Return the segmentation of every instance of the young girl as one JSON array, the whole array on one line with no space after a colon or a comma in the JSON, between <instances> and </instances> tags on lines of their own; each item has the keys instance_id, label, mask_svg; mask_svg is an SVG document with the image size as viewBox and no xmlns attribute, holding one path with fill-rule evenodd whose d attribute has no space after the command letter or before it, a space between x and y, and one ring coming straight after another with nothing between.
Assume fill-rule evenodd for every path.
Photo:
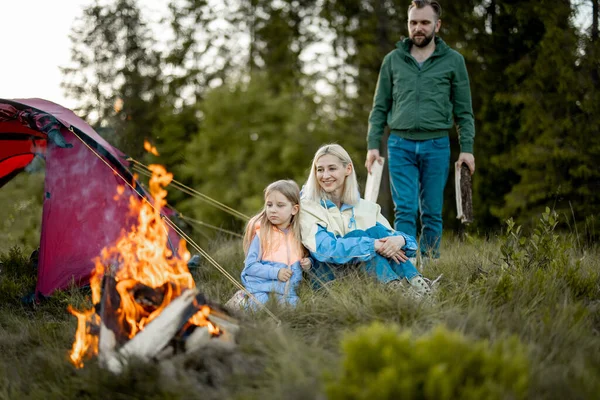
<instances>
[{"instance_id":1,"label":"young girl","mask_svg":"<svg viewBox=\"0 0 600 400\"><path fill-rule=\"evenodd\" d=\"M247 225L243 242L244 251L246 255L244 268L241 274L242 283L257 301L264 304L272 293L278 301L293 305L298 302L296 289L302 278L302 270L309 271L312 264L310 258L305 257L306 252L300 240L300 228L297 215L300 209L300 195L298 185L292 180L279 180L269 185L265 190L265 205L262 211L251 219ZM237 292L227 305L232 306L241 306L245 303L248 307L257 308L257 304L250 298L241 301L241 293Z\"/></svg>"}]
</instances>

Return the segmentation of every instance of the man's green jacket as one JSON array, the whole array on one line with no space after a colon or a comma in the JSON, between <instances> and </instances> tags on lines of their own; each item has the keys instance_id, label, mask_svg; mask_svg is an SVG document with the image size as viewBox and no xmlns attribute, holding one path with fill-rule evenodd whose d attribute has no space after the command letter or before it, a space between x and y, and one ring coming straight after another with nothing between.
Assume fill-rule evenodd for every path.
<instances>
[{"instance_id":1,"label":"man's green jacket","mask_svg":"<svg viewBox=\"0 0 600 400\"><path fill-rule=\"evenodd\" d=\"M374 104L369 118L368 149L379 149L385 124L389 125L392 133L406 139L417 140L425 140L447 136L455 121L458 128L461 152L473 153L474 123L468 74L463 56L451 48L440 38L435 37L436 49L420 68L417 62L410 54L412 42L409 38L397 43L397 48L385 56L381 67L374 99Z\"/></svg>"}]
</instances>

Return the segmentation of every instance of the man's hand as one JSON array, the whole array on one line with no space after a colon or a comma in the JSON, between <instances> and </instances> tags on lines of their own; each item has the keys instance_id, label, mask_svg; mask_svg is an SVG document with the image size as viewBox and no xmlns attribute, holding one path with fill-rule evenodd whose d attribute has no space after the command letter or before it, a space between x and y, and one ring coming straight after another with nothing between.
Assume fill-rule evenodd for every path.
<instances>
[{"instance_id":1,"label":"man's hand","mask_svg":"<svg viewBox=\"0 0 600 400\"><path fill-rule=\"evenodd\" d=\"M475 160L473 154L469 153L461 152L456 163L456 167L460 167L464 162L466 164L470 171L471 175L475 172Z\"/></svg>"},{"instance_id":2,"label":"man's hand","mask_svg":"<svg viewBox=\"0 0 600 400\"><path fill-rule=\"evenodd\" d=\"M370 149L372 150L368 150L365 166L369 174L371 173L371 168L374 162L376 161L382 164L383 160L379 153L379 149Z\"/></svg>"},{"instance_id":3,"label":"man's hand","mask_svg":"<svg viewBox=\"0 0 600 400\"><path fill-rule=\"evenodd\" d=\"M303 271L307 272L311 269L312 265L312 262L310 258L309 257L305 257L300 260L300 264Z\"/></svg>"},{"instance_id":4,"label":"man's hand","mask_svg":"<svg viewBox=\"0 0 600 400\"><path fill-rule=\"evenodd\" d=\"M282 282L286 282L291 278L292 274L292 270L287 268L280 268L277 275L278 280Z\"/></svg>"}]
</instances>

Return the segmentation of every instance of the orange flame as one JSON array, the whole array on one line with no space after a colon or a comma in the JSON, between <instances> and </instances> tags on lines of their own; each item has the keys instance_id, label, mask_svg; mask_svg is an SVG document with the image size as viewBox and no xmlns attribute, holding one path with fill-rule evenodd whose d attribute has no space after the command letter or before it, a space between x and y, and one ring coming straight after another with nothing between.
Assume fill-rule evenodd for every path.
<instances>
[{"instance_id":1,"label":"orange flame","mask_svg":"<svg viewBox=\"0 0 600 400\"><path fill-rule=\"evenodd\" d=\"M82 359L89 356L88 352L92 349L97 348L98 344L98 336L91 334L89 327L90 327L89 323L91 320L94 313L93 309L82 312L78 312L69 305L68 310L71 314L77 317L78 323L76 334L76 339L73 345L72 351L70 355L70 360L75 366L79 368L83 367Z\"/></svg>"},{"instance_id":2,"label":"orange flame","mask_svg":"<svg viewBox=\"0 0 600 400\"><path fill-rule=\"evenodd\" d=\"M123 185L118 185L117 188L117 193L113 198L114 201L118 201L120 197L121 196L122 196L125 191L125 186Z\"/></svg>"},{"instance_id":3,"label":"orange flame","mask_svg":"<svg viewBox=\"0 0 600 400\"><path fill-rule=\"evenodd\" d=\"M115 312L121 328L131 339L161 313L164 308L184 291L195 287L195 282L187 267L190 255L186 247L185 241L181 240L176 257L169 247L168 230L160 212L165 205L167 192L164 187L172 181L173 176L160 165L149 165L152 175L149 184L154 207L146 200L139 200L133 196L129 197L130 210L138 215L138 224L123 234L114 246L103 249L100 256L95 259L95 267L90 280L93 304L99 304L102 296L102 282L105 272L113 276L116 282L116 289L120 297L120 306ZM79 368L83 366L83 360L98 354L98 335L89 328L95 323L99 327L100 319L93 309L82 312L75 311L70 306L69 311L78 318L78 326L70 357L73 364ZM161 303L146 307L134 298L134 288L142 285L159 291L162 295ZM207 326L211 335L220 335L219 328L210 323L207 318L211 311L205 304L188 322L198 326ZM119 187L117 191L122 194L123 188Z\"/></svg>"},{"instance_id":4,"label":"orange flame","mask_svg":"<svg viewBox=\"0 0 600 400\"><path fill-rule=\"evenodd\" d=\"M123 109L123 104L124 104L123 100L120 98L116 98L113 106L115 113L119 114L118 113Z\"/></svg>"},{"instance_id":5,"label":"orange flame","mask_svg":"<svg viewBox=\"0 0 600 400\"><path fill-rule=\"evenodd\" d=\"M144 149L148 152L156 156L159 156L159 154L155 146L152 145L149 141L145 140L144 143Z\"/></svg>"}]
</instances>

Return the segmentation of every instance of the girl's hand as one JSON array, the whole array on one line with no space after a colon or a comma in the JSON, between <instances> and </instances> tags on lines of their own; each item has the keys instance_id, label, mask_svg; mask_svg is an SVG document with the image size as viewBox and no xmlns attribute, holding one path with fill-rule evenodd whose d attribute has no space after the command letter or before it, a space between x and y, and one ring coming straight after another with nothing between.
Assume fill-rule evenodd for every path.
<instances>
[{"instance_id":1,"label":"girl's hand","mask_svg":"<svg viewBox=\"0 0 600 400\"><path fill-rule=\"evenodd\" d=\"M377 253L398 263L405 262L408 258L402 248L405 244L405 239L401 236L392 236L376 240L375 247Z\"/></svg>"},{"instance_id":2,"label":"girl's hand","mask_svg":"<svg viewBox=\"0 0 600 400\"><path fill-rule=\"evenodd\" d=\"M310 258L306 257L300 260L300 264L303 270L303 271L307 272L311 269L312 265L312 262Z\"/></svg>"},{"instance_id":3,"label":"girl's hand","mask_svg":"<svg viewBox=\"0 0 600 400\"><path fill-rule=\"evenodd\" d=\"M291 278L292 274L292 270L287 268L280 268L277 275L278 280L282 282L286 282Z\"/></svg>"}]
</instances>

